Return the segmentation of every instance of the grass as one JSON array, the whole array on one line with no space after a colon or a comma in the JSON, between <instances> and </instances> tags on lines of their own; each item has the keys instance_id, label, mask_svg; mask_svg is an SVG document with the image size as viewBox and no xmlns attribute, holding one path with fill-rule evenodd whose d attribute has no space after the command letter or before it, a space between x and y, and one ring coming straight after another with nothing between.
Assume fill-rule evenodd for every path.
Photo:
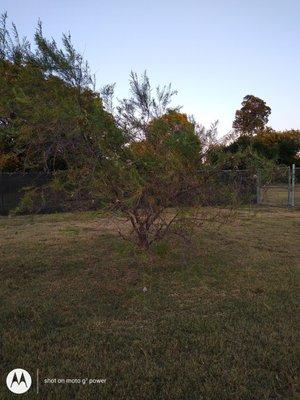
<instances>
[{"instance_id":1,"label":"grass","mask_svg":"<svg viewBox=\"0 0 300 400\"><path fill-rule=\"evenodd\" d=\"M276 206L278 207L283 206L287 206L288 204L288 186L287 184L285 185L269 186L265 186L262 190L262 204L270 206ZM300 186L298 183L295 187L294 200L296 209L300 210Z\"/></svg>"},{"instance_id":2,"label":"grass","mask_svg":"<svg viewBox=\"0 0 300 400\"><path fill-rule=\"evenodd\" d=\"M0 291L1 363L2 383L0 389L0 399L14 399L3 382L11 369L18 367L27 369L33 377L33 386L23 398L62 399L82 399L229 400L297 399L297 368L299 364L297 355L299 298L299 242L300 212L272 208L254 212L240 211L239 219L218 230L208 229L196 238L193 247L177 243L164 243L156 248L156 256L148 258L136 252L118 237L111 219L94 213L82 213L0 218ZM106 384L44 384L45 378L86 378L106 378ZM35 374L38 367L40 376L40 392L37 396Z\"/></svg>"}]
</instances>

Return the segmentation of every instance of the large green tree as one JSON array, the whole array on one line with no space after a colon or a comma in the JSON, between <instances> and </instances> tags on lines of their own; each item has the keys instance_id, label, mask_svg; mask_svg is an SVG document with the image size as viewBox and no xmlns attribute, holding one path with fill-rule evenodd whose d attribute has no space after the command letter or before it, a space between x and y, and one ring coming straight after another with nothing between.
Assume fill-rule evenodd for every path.
<instances>
[{"instance_id":1,"label":"large green tree","mask_svg":"<svg viewBox=\"0 0 300 400\"><path fill-rule=\"evenodd\" d=\"M271 108L265 104L267 103L259 98L252 95L246 95L243 100L241 109L236 111L235 118L232 125L234 130L241 134L246 135L252 135L257 133L265 128L268 121L269 116L271 113Z\"/></svg>"},{"instance_id":2,"label":"large green tree","mask_svg":"<svg viewBox=\"0 0 300 400\"><path fill-rule=\"evenodd\" d=\"M69 168L70 165L79 164L81 159L78 152L83 142L91 153L96 153L99 160L108 158L124 144L124 137L121 130L117 127L113 116L104 109L100 95L93 88L93 81L88 65L80 54L73 47L70 35L63 35L63 47L59 48L54 40L49 41L44 37L41 24L38 25L35 37L35 50L33 51L26 40L20 41L15 26L11 35L6 25L6 15L3 15L0 30L0 166L1 171L26 170L50 171Z\"/></svg>"}]
</instances>

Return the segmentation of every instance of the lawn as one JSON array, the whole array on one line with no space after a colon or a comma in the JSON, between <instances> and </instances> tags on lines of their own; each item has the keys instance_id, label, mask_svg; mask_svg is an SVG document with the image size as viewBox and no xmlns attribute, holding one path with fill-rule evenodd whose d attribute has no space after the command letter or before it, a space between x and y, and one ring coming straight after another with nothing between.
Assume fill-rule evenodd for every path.
<instances>
[{"instance_id":1,"label":"lawn","mask_svg":"<svg viewBox=\"0 0 300 400\"><path fill-rule=\"evenodd\" d=\"M206 228L192 243L166 242L155 248L155 255L147 257L137 252L118 236L111 218L91 213L59 214L0 218L0 280L1 374L0 399L14 399L4 384L7 373L14 368L21 367L32 373L33 387L22 397L48 399L76 399L227 400L299 399L296 385L299 356L297 352L299 318L300 211L272 208L252 211L240 211L237 219L218 229ZM45 383L45 379L105 378L107 383ZM39 369L39 394L36 394L36 373Z\"/></svg>"},{"instance_id":2,"label":"lawn","mask_svg":"<svg viewBox=\"0 0 300 400\"><path fill-rule=\"evenodd\" d=\"M277 186L266 186L262 188L261 197L262 195L261 201L263 205L274 206L288 206L288 185L279 185ZM295 208L300 210L300 186L298 183L295 187L294 198Z\"/></svg>"}]
</instances>

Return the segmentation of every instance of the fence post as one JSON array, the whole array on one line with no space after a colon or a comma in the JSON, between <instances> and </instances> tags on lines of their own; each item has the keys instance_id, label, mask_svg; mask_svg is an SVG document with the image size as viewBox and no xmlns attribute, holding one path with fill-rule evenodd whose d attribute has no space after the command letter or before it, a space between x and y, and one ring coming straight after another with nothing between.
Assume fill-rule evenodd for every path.
<instances>
[{"instance_id":1,"label":"fence post","mask_svg":"<svg viewBox=\"0 0 300 400\"><path fill-rule=\"evenodd\" d=\"M292 165L291 183L291 206L294 207L295 205L295 164Z\"/></svg>"},{"instance_id":2,"label":"fence post","mask_svg":"<svg viewBox=\"0 0 300 400\"><path fill-rule=\"evenodd\" d=\"M257 194L257 204L260 204L261 202L261 172L259 169L257 172L257 182L256 186L257 186L256 190Z\"/></svg>"},{"instance_id":3,"label":"fence post","mask_svg":"<svg viewBox=\"0 0 300 400\"><path fill-rule=\"evenodd\" d=\"M291 206L291 169L289 165L288 170L288 206Z\"/></svg>"},{"instance_id":4,"label":"fence post","mask_svg":"<svg viewBox=\"0 0 300 400\"><path fill-rule=\"evenodd\" d=\"M0 216L3 213L4 209L4 199L3 182L3 174L1 170L0 172Z\"/></svg>"}]
</instances>

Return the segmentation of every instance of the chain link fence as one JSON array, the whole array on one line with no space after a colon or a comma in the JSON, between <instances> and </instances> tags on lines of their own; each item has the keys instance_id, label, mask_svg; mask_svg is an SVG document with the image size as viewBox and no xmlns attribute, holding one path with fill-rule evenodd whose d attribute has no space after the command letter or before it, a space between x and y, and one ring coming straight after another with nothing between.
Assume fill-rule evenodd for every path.
<instances>
[{"instance_id":1,"label":"chain link fence","mask_svg":"<svg viewBox=\"0 0 300 400\"><path fill-rule=\"evenodd\" d=\"M201 188L202 196L200 196L200 204L206 206L219 206L251 204L256 203L256 196L257 178L255 173L251 170L221 170L223 171L203 173L203 181Z\"/></svg>"},{"instance_id":2,"label":"chain link fence","mask_svg":"<svg viewBox=\"0 0 300 400\"><path fill-rule=\"evenodd\" d=\"M300 168L295 168L295 165L290 167L286 166L280 166L265 175L263 171L258 171L257 188L257 203L262 205L279 207L288 206L292 207L296 206L300 206Z\"/></svg>"},{"instance_id":3,"label":"chain link fence","mask_svg":"<svg viewBox=\"0 0 300 400\"><path fill-rule=\"evenodd\" d=\"M226 170L204 174L200 192L198 200L200 205L211 206L254 204L256 203L261 205L281 207L292 206L300 207L300 168L281 166L270 172L271 171L235 170ZM40 189L51 180L52 175L43 173L33 172L28 173L0 173L0 215L6 215L17 208L26 193L33 189ZM76 209L76 202L72 200L68 199L68 206L66 209L62 204L62 197L58 194L55 199L50 201L44 198L41 212L48 212L69 210ZM96 204L92 202L86 202L85 209L94 209Z\"/></svg>"},{"instance_id":4,"label":"chain link fence","mask_svg":"<svg viewBox=\"0 0 300 400\"><path fill-rule=\"evenodd\" d=\"M294 196L295 206L300 207L300 167L296 167L295 170L295 191Z\"/></svg>"},{"instance_id":5,"label":"chain link fence","mask_svg":"<svg viewBox=\"0 0 300 400\"><path fill-rule=\"evenodd\" d=\"M0 172L0 215L6 215L17 207L24 194L26 190L32 187L40 187L50 181L52 175L38 172L30 172L22 173L18 172L10 173L6 173Z\"/></svg>"}]
</instances>

